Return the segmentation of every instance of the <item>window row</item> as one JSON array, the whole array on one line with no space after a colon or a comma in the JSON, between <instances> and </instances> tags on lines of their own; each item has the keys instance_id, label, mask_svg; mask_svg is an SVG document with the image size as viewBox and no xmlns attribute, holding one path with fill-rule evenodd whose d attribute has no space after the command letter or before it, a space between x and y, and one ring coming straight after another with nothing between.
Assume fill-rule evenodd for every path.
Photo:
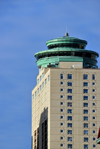
<instances>
[{"instance_id":1,"label":"window row","mask_svg":"<svg viewBox=\"0 0 100 149\"><path fill-rule=\"evenodd\" d=\"M71 149L72 148L72 144L68 144L67 147ZM61 147L65 146L63 145L65 144L60 144Z\"/></svg>"},{"instance_id":2,"label":"window row","mask_svg":"<svg viewBox=\"0 0 100 149\"><path fill-rule=\"evenodd\" d=\"M41 91L44 86L44 83L46 86L47 82L47 79L44 80L46 81L42 83L35 93L35 96L33 93L32 98L33 100L34 98L35 97L36 97L39 92L40 91ZM49 75L48 77L50 77ZM48 81L49 81L49 80L48 79Z\"/></svg>"},{"instance_id":3,"label":"window row","mask_svg":"<svg viewBox=\"0 0 100 149\"><path fill-rule=\"evenodd\" d=\"M83 119L83 121L88 121L88 116L84 116ZM72 120L72 116L67 116L67 120ZM64 117L65 116L60 116L60 119L63 119ZM94 117L93 115L92 119L96 119L95 115ZM85 114L87 114L86 112ZM71 112L71 111L70 110L70 112Z\"/></svg>"},{"instance_id":4,"label":"window row","mask_svg":"<svg viewBox=\"0 0 100 149\"><path fill-rule=\"evenodd\" d=\"M67 98L67 100L72 100L72 96L70 95L68 95ZM88 100L88 96L83 96L83 100ZM65 96L61 95L60 94L60 98L63 98ZM95 96L92 96L92 99L95 99ZM71 92L70 91L70 93L71 93Z\"/></svg>"},{"instance_id":5,"label":"window row","mask_svg":"<svg viewBox=\"0 0 100 149\"><path fill-rule=\"evenodd\" d=\"M88 96L83 96L83 100L88 100ZM92 99L95 99L95 96L92 96Z\"/></svg>"},{"instance_id":6,"label":"window row","mask_svg":"<svg viewBox=\"0 0 100 149\"><path fill-rule=\"evenodd\" d=\"M88 79L88 74L83 74L83 79L86 80ZM95 74L92 74L92 80L95 80Z\"/></svg>"},{"instance_id":7,"label":"window row","mask_svg":"<svg viewBox=\"0 0 100 149\"><path fill-rule=\"evenodd\" d=\"M84 121L88 121L88 116L84 116L83 119ZM95 115L94 117L93 115L92 119L96 119Z\"/></svg>"},{"instance_id":8,"label":"window row","mask_svg":"<svg viewBox=\"0 0 100 149\"><path fill-rule=\"evenodd\" d=\"M44 77L44 72L37 81L37 84L39 84L39 83ZM48 82L50 79L50 75L48 75Z\"/></svg>"},{"instance_id":9,"label":"window row","mask_svg":"<svg viewBox=\"0 0 100 149\"><path fill-rule=\"evenodd\" d=\"M83 82L83 86L88 86L88 82ZM95 82L92 82L92 85L95 85Z\"/></svg>"},{"instance_id":10,"label":"window row","mask_svg":"<svg viewBox=\"0 0 100 149\"><path fill-rule=\"evenodd\" d=\"M86 80L88 79L88 74L83 74L83 79ZM72 74L67 74L67 79L72 79ZM62 74L60 74L60 79L64 79L64 75ZM92 74L92 80L95 80L95 74Z\"/></svg>"},{"instance_id":11,"label":"window row","mask_svg":"<svg viewBox=\"0 0 100 149\"><path fill-rule=\"evenodd\" d=\"M83 93L88 93L88 89L83 89ZM92 89L92 92L95 92L95 89Z\"/></svg>"},{"instance_id":12,"label":"window row","mask_svg":"<svg viewBox=\"0 0 100 149\"><path fill-rule=\"evenodd\" d=\"M72 74L67 74L67 79L72 79ZM60 74L60 79L64 79L64 78L63 74Z\"/></svg>"},{"instance_id":13,"label":"window row","mask_svg":"<svg viewBox=\"0 0 100 149\"><path fill-rule=\"evenodd\" d=\"M71 113L72 115L72 109L67 109L67 113ZM64 112L64 109L60 109L60 112Z\"/></svg>"},{"instance_id":14,"label":"window row","mask_svg":"<svg viewBox=\"0 0 100 149\"><path fill-rule=\"evenodd\" d=\"M72 102L68 102L67 105L68 107L72 107ZM60 105L64 105L64 102L60 102Z\"/></svg>"},{"instance_id":15,"label":"window row","mask_svg":"<svg viewBox=\"0 0 100 149\"><path fill-rule=\"evenodd\" d=\"M44 73L42 73L42 74L38 80L37 79L37 84L39 84L39 83L42 79L43 77L44 79Z\"/></svg>"},{"instance_id":16,"label":"window row","mask_svg":"<svg viewBox=\"0 0 100 149\"><path fill-rule=\"evenodd\" d=\"M68 143L67 148L72 149L72 144L69 144ZM88 149L88 145L86 144L84 144L84 149ZM93 144L93 148L97 147L95 146L97 145ZM65 144L60 144L61 147L65 146L63 145Z\"/></svg>"}]
</instances>

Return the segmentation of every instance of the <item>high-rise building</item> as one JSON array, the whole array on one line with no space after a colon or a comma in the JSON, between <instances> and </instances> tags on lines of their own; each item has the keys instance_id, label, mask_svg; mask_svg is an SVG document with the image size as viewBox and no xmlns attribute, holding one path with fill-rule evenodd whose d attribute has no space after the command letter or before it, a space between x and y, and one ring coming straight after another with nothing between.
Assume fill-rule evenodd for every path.
<instances>
[{"instance_id":1,"label":"high-rise building","mask_svg":"<svg viewBox=\"0 0 100 149\"><path fill-rule=\"evenodd\" d=\"M66 148L73 149L99 149L99 145L96 145L96 139L98 131L100 124L100 70L97 65L97 59L99 56L97 52L85 49L86 45L87 45L87 41L77 38L69 37L67 33L64 37L58 38L51 40L47 41L46 44L49 50L41 51L35 54L36 60L37 65L39 69L39 73L37 77L37 84L32 92L32 149L68 149Z\"/></svg>"}]
</instances>

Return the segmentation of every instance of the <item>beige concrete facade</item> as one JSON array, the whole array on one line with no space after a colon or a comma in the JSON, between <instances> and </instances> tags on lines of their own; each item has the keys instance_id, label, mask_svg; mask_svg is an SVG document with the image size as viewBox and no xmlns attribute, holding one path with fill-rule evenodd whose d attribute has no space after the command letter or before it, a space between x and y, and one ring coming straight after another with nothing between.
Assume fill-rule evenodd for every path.
<instances>
[{"instance_id":1,"label":"beige concrete facade","mask_svg":"<svg viewBox=\"0 0 100 149\"><path fill-rule=\"evenodd\" d=\"M60 64L60 68L45 68L39 72L39 74L37 77L37 83L36 87L32 90L32 149L48 149L65 149L69 148L78 149L99 149L100 145L96 145L96 140L100 123L100 69L82 69L82 63L71 63L65 62ZM85 75L85 80L84 78Z\"/></svg>"}]
</instances>

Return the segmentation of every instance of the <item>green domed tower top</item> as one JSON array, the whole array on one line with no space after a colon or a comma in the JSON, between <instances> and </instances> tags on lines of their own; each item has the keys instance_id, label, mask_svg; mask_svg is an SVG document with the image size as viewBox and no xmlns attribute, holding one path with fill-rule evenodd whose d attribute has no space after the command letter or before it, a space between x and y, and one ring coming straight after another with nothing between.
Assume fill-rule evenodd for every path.
<instances>
[{"instance_id":1,"label":"green domed tower top","mask_svg":"<svg viewBox=\"0 0 100 149\"><path fill-rule=\"evenodd\" d=\"M62 64L66 64L63 66L67 66L65 67L66 69L68 64L68 68L71 68L77 66L76 68L78 68L78 65L81 64L81 67L79 68L97 68L97 57L99 57L99 54L97 52L89 50L86 50L85 48L87 44L87 41L73 37L69 37L67 32L67 34L63 37L57 38L47 41L46 44L48 48L48 50L41 51L35 54L35 56L37 60L37 65L39 68L50 67L62 67Z\"/></svg>"}]
</instances>

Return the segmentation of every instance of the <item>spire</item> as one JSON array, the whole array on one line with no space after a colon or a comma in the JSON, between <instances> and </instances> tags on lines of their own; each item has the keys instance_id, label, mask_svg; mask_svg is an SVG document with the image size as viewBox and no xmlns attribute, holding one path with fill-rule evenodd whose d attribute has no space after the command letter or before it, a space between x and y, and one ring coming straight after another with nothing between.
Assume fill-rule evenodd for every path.
<instances>
[{"instance_id":1,"label":"spire","mask_svg":"<svg viewBox=\"0 0 100 149\"><path fill-rule=\"evenodd\" d=\"M69 36L69 34L67 32L67 24L66 27L66 31L65 36Z\"/></svg>"}]
</instances>

